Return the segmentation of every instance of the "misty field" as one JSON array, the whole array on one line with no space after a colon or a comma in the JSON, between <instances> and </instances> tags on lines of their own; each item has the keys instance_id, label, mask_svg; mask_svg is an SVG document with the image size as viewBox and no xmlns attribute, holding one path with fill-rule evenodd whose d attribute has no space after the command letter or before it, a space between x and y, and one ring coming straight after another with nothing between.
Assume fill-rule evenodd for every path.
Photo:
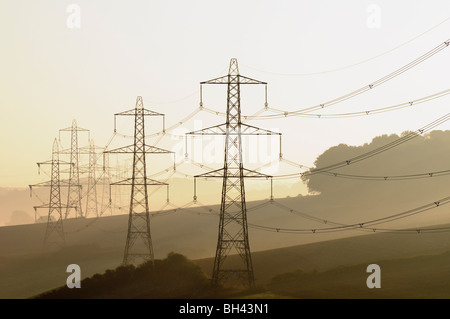
<instances>
[{"instance_id":1,"label":"misty field","mask_svg":"<svg viewBox=\"0 0 450 319\"><path fill-rule=\"evenodd\" d=\"M235 298L450 298L450 248L450 237L448 233L425 233L415 236L400 234L385 233L364 235L252 252L257 291L238 293L234 290L226 294ZM103 217L86 228L92 220L76 220L67 223L67 230L85 229L85 233L79 231L79 237L72 236L72 242L66 247L57 251L43 253L39 251L44 225L39 224L5 227L0 228L0 237L3 243L10 243L15 252L3 250L0 259L0 298L30 298L59 287L65 286L68 275L66 271L67 265L75 263L81 266L82 279L102 275L120 266L123 256L123 232L118 231L125 224L126 216ZM205 258L199 258L202 254L194 254L180 244L178 253L187 257L186 262L196 265L201 272L194 281L208 281L212 270L214 245L209 242L197 246L206 250L211 245L209 254L204 252ZM375 263L381 267L381 289L369 289L366 285L366 266ZM127 291L127 283L122 286L116 281L117 287L114 291L114 297L132 297ZM209 295L190 293L184 290L182 295L173 294L174 297L208 297ZM171 251L165 252L166 256L160 256L163 248L156 243L155 248L159 253L156 259L164 260ZM141 298L158 298L157 292L153 291L147 295L142 291ZM96 298L102 295L81 295L80 298ZM192 238L184 245L189 246L198 239ZM161 292L160 297L170 297L170 294ZM232 262L238 256L230 256Z\"/></svg>"}]
</instances>

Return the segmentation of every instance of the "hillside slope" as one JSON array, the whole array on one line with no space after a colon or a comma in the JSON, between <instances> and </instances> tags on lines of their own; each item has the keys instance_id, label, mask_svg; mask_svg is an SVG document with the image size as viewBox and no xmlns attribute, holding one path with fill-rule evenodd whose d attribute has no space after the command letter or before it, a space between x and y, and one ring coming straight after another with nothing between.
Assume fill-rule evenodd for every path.
<instances>
[{"instance_id":1,"label":"hillside slope","mask_svg":"<svg viewBox=\"0 0 450 319\"><path fill-rule=\"evenodd\" d=\"M281 294L295 298L352 298L363 299L376 298L439 299L450 299L450 251L441 254L422 256L410 258L402 258L387 260L377 260L373 262L380 266L380 288L369 289L366 284L366 280L371 273L367 273L367 264L359 264L347 266L342 266L323 272L304 272L299 270L275 276L267 286L270 291L275 294Z\"/></svg>"}]
</instances>

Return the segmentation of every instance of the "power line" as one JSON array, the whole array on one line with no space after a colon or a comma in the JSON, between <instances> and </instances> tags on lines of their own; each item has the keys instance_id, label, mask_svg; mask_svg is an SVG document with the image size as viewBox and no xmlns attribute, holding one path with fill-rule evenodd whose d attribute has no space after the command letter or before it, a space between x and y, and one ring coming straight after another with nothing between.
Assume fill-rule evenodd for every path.
<instances>
[{"instance_id":1,"label":"power line","mask_svg":"<svg viewBox=\"0 0 450 319\"><path fill-rule=\"evenodd\" d=\"M363 111L331 114L311 113L300 113L290 114L290 112L270 107L265 108L261 111L271 111L276 112L279 114L257 115L253 115L241 116L247 120L265 120L280 119L289 116L308 118L316 118L320 119L331 118L344 118L366 116L378 114L410 107L414 105L425 103L445 96L450 94L450 88L421 98L411 100L390 106L371 109ZM204 107L203 111L222 117L226 116L225 113L216 111L210 108Z\"/></svg>"},{"instance_id":2,"label":"power line","mask_svg":"<svg viewBox=\"0 0 450 319\"><path fill-rule=\"evenodd\" d=\"M347 230L364 229L372 231L383 230L382 228L374 228L373 226L405 218L422 213L447 204L450 202L450 196L438 200L431 203L392 215L376 219L350 224L343 224L332 227L316 228L303 229L293 228L273 227L265 226L249 223L251 227L263 230L273 231L287 233L324 233L335 232ZM417 231L417 228L409 230L410 231ZM321 220L326 224L327 220ZM401 231L407 231L406 229ZM388 229L383 229L387 231Z\"/></svg>"},{"instance_id":3,"label":"power line","mask_svg":"<svg viewBox=\"0 0 450 319\"><path fill-rule=\"evenodd\" d=\"M333 227L315 228L304 228L300 229L265 226L252 223L248 223L249 228L272 232L298 234L305 234L328 233L353 230L369 232L388 232L411 233L426 233L445 232L450 231L450 227L416 227L407 229L387 228L376 228L371 226L373 226L409 217L444 205L450 203L450 196L439 200L419 207L396 214L372 220L349 224L345 224L316 217L310 214L298 211L276 201L268 201L247 210L250 211L259 209L270 204L274 204L280 208L294 214L298 215L303 218L315 221L324 224L337 225ZM214 216L220 214L206 205L200 207L207 211L210 213L196 213L197 215Z\"/></svg>"},{"instance_id":4,"label":"power line","mask_svg":"<svg viewBox=\"0 0 450 319\"><path fill-rule=\"evenodd\" d=\"M332 171L324 171L320 173L330 177L365 180L372 181L396 181L420 179L438 177L450 175L450 169L445 170L431 171L399 175L391 175L387 174L375 175L367 175L347 174L339 173ZM174 165L171 165L153 174L149 175L149 177L157 177L169 173L171 177L176 173L178 173L184 177L189 178L194 178L196 175L184 173L180 173L177 169L185 163L185 160L181 160ZM265 167L272 165L276 161L285 162L293 166L310 170L314 168L296 163L283 157L265 164L258 168L254 169L254 171L258 171ZM273 180L297 179L307 175L307 172L296 172L292 173L275 175L271 175ZM202 164L189 159L191 164L204 169L208 169L212 170L213 169ZM209 179L206 175L205 179Z\"/></svg>"},{"instance_id":5,"label":"power line","mask_svg":"<svg viewBox=\"0 0 450 319\"><path fill-rule=\"evenodd\" d=\"M436 177L450 175L450 169L446 170L423 173L412 174L400 175L362 175L344 174L332 172L322 172L325 174L333 177L337 177L351 179L367 180L390 181L408 180L415 179L419 179Z\"/></svg>"},{"instance_id":6,"label":"power line","mask_svg":"<svg viewBox=\"0 0 450 319\"><path fill-rule=\"evenodd\" d=\"M161 101L159 102L151 101L148 103L155 104L171 104L175 103L180 102L189 98L193 96L199 92L198 88L197 90L193 91L186 95L177 99L168 101Z\"/></svg>"},{"instance_id":7,"label":"power line","mask_svg":"<svg viewBox=\"0 0 450 319\"><path fill-rule=\"evenodd\" d=\"M182 97L173 100L165 101L149 101L150 104L171 104L179 102L185 100L189 98L195 94L199 93L200 90L198 89L193 91ZM225 67L221 72L217 73L218 74L222 74L226 69Z\"/></svg>"},{"instance_id":8,"label":"power line","mask_svg":"<svg viewBox=\"0 0 450 319\"><path fill-rule=\"evenodd\" d=\"M321 117L340 117L359 116L384 112L426 102L439 97L449 94L450 90L439 92L423 98L387 107L361 112L322 115L320 114L307 114L315 109L324 108L358 95L399 75L426 60L449 45L448 40L439 46L394 72L374 82L368 86L355 91L341 97L319 105L297 111L287 112L266 107L258 112L270 110L282 113L280 114L268 115L267 117L305 116L312 117L316 116ZM421 178L428 177L446 175L450 173L450 170L428 173L404 175L384 176L371 176L344 174L340 174L328 171L331 169L343 167L373 156L397 146L447 121L450 117L450 113L414 132L408 134L398 139L379 148L342 162L322 168L312 169L308 172L299 174L301 177L306 176L316 173L322 173L336 177L355 178L365 178L369 179L382 178L386 180ZM290 209L290 212L294 212L302 217L326 224L335 224L335 226L317 229L301 229L279 228L256 225L249 224L249 227L272 231L283 232L328 232L345 230L350 229L364 229L376 231L372 226L404 218L427 211L433 208L446 204L450 201L450 196L439 201L419 207L415 209L386 217L356 224L346 225L332 222ZM142 138L159 136L157 144L169 130L170 131L180 126L202 111L213 112L222 116L222 113L216 112L201 106L181 120L181 121L162 131L147 136L142 133ZM162 209L170 205L175 206L168 201L162 206L160 215L156 214L153 216L161 216L168 213L168 209L163 214ZM127 137L115 131L109 142L105 147L105 152L115 135ZM249 120L255 118L264 118L258 114L242 118ZM181 162L174 165L169 178L174 175L177 166L182 164ZM269 204L269 201L251 209L255 210L263 207ZM224 217L234 221L235 218L224 213ZM442 231L447 228L435 228L434 231ZM273 176L283 178L289 177L288 175ZM276 202L275 205L281 207L282 204ZM224 82L216 82L220 84L227 84ZM200 167L205 167L202 163ZM175 208L173 212L178 211ZM169 172L166 168L165 172ZM187 203L192 205L192 202Z\"/></svg>"},{"instance_id":9,"label":"power line","mask_svg":"<svg viewBox=\"0 0 450 319\"><path fill-rule=\"evenodd\" d=\"M367 175L345 174L339 173L332 171L324 171L320 173L332 177L340 178L357 179L366 180L389 181L394 181L407 180L429 178L436 177L445 176L450 174L450 168L445 170L435 171L430 171L418 173L399 175L391 175L387 174L383 175ZM273 175L273 180L296 179L305 176L304 172L296 172L296 173ZM293 166L302 168L312 170L313 168L298 164L293 161L284 158L280 158L279 160Z\"/></svg>"},{"instance_id":10,"label":"power line","mask_svg":"<svg viewBox=\"0 0 450 319\"><path fill-rule=\"evenodd\" d=\"M400 44L389 50L383 52L377 55L361 61L348 65L328 70L306 73L284 73L268 71L262 70L248 65L242 64L245 66L256 71L274 75L285 76L307 76L323 74L335 72L354 67L355 66L363 64L385 55L394 51L415 40L419 38L433 30L448 21L450 17L448 17L436 25L416 36Z\"/></svg>"},{"instance_id":11,"label":"power line","mask_svg":"<svg viewBox=\"0 0 450 319\"><path fill-rule=\"evenodd\" d=\"M415 227L407 229L389 228L377 228L373 226L405 218L448 204L450 201L450 196L437 201L399 213L376 219L349 224L345 224L314 216L291 208L275 200L261 203L247 209L248 212L255 211L269 205L274 205L282 209L306 219L312 220L322 224L337 225L333 227L317 228L288 228L265 226L252 223L248 223L248 227L260 230L272 232L283 233L310 234L335 232L344 231L355 230L373 232L388 232L411 233L425 233L446 232L450 231L450 227L435 227L431 228ZM179 212L189 208L194 204L200 205L199 208L206 210L205 214L188 210L186 212L198 215L213 216L219 215L219 212L215 211L209 206L197 201L191 201L183 205L177 206L170 202L168 205L172 205L175 208L168 210L160 210L150 213L152 217L164 216L172 213ZM102 217L95 217L92 222L75 231L64 233L75 233L87 228ZM99 230L109 232L114 232L103 230Z\"/></svg>"},{"instance_id":12,"label":"power line","mask_svg":"<svg viewBox=\"0 0 450 319\"><path fill-rule=\"evenodd\" d=\"M393 72L361 88L351 92L342 96L314 106L308 107L293 111L283 111L279 110L282 116L286 117L289 116L294 116L300 113L307 113L311 112L315 110L322 109L336 104L357 96L370 90L394 78L416 66L433 56L444 49L447 48L450 43L450 39L448 39L423 55L400 68Z\"/></svg>"},{"instance_id":13,"label":"power line","mask_svg":"<svg viewBox=\"0 0 450 319\"><path fill-rule=\"evenodd\" d=\"M202 109L199 107L182 119L176 123L169 127L157 132L145 135L145 138L149 138L164 135L173 130L179 127L185 123L200 112ZM134 136L120 133L115 130L115 134L118 136L125 138L134 138Z\"/></svg>"},{"instance_id":14,"label":"power line","mask_svg":"<svg viewBox=\"0 0 450 319\"><path fill-rule=\"evenodd\" d=\"M358 175L335 173L337 172L324 171L324 168L320 168L318 172L331 176L336 177L372 180L393 180L414 179L449 175L450 170L437 171L424 173L400 175ZM310 172L279 175L272 176L275 179L282 179L302 177L309 175L316 170L307 167L303 165L299 165L284 158L280 158L280 160L297 167L310 169ZM380 151L394 147L390 144L400 145L399 141L395 141L376 150L363 154L370 157L377 154L370 154L376 151ZM185 162L177 162L173 168L171 165L171 169L165 169L152 175L152 177L166 173L173 170ZM438 119L418 131L421 135L425 130L426 128L431 129L436 124L442 123ZM212 169L207 166L190 159L191 164L193 164L201 168ZM350 163L356 162L356 158L350 160L350 162L345 161L345 165L350 165ZM398 140L405 140L401 142L406 142L406 136ZM182 174L187 177L195 177L192 175ZM418 136L416 133L412 137ZM110 142L105 147L106 150ZM114 137L114 133L110 140ZM343 164L343 162L337 164Z\"/></svg>"},{"instance_id":15,"label":"power line","mask_svg":"<svg viewBox=\"0 0 450 319\"><path fill-rule=\"evenodd\" d=\"M288 116L311 118L341 118L356 117L372 115L393 111L413 106L419 104L431 101L433 100L450 94L450 89L446 89L448 90L441 91L428 96L413 100L386 107L379 108L356 112L329 114L296 113ZM246 117L250 120L256 119L260 120L265 119L269 119L284 118L287 116L285 111L273 108L268 108L269 112L270 111L278 112L283 114L276 114L257 116L250 116Z\"/></svg>"},{"instance_id":16,"label":"power line","mask_svg":"<svg viewBox=\"0 0 450 319\"><path fill-rule=\"evenodd\" d=\"M303 173L303 176L307 176L322 172L347 166L374 156L400 145L434 128L450 119L450 113L447 114L430 123L419 129L414 132L411 132L399 138L394 141L377 148L371 151L362 154L344 161L340 162L320 168L316 168L312 169L308 172Z\"/></svg>"}]
</instances>

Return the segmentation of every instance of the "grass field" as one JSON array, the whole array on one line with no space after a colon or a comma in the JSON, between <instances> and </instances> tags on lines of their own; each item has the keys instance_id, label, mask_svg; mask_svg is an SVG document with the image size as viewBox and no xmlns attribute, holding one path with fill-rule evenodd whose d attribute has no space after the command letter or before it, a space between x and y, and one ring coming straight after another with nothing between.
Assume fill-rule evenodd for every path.
<instances>
[{"instance_id":1,"label":"grass field","mask_svg":"<svg viewBox=\"0 0 450 319\"><path fill-rule=\"evenodd\" d=\"M438 298L450 298L450 271L450 234L444 232L412 234L377 233L270 249L262 249L272 238L259 234L251 237L252 256L257 289L253 294L237 294L237 298ZM93 224L88 220L74 220L66 223L66 229L71 235L65 248L58 251L42 253L40 249L45 225L31 225L0 227L0 236L2 244L0 248L0 298L28 298L48 290L65 285L68 274L66 270L67 265L74 263L80 265L83 278L115 268L122 263L126 216L103 217ZM158 254L157 258L165 258L170 251L183 254L199 266L207 276L211 276L216 235L213 227L207 232L197 232L188 224L176 224L171 233L155 227L154 247ZM373 263L381 266L381 289L368 289L366 285L366 266ZM228 256L231 262L237 262L237 256ZM297 242L301 242L304 237L297 237ZM166 241L158 241L163 236ZM186 220L193 217L189 215Z\"/></svg>"},{"instance_id":2,"label":"grass field","mask_svg":"<svg viewBox=\"0 0 450 319\"><path fill-rule=\"evenodd\" d=\"M278 294L295 298L353 298L357 299L382 298L411 299L415 298L422 299L430 298L435 299L450 298L450 251L440 254L408 258L375 261L381 268L380 282L382 287L369 289L366 284L366 279L371 274L366 272L367 264L362 264L347 266L341 266L327 271L306 273L300 270L276 276L267 286L268 290L274 294Z\"/></svg>"}]
</instances>

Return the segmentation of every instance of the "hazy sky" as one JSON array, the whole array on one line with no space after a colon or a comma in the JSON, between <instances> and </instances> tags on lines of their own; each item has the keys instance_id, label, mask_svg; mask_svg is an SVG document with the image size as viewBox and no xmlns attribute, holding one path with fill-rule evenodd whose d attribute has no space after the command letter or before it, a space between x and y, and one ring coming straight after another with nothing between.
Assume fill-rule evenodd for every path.
<instances>
[{"instance_id":1,"label":"hazy sky","mask_svg":"<svg viewBox=\"0 0 450 319\"><path fill-rule=\"evenodd\" d=\"M0 187L24 187L37 181L36 162L50 159L52 143L59 130L70 126L73 118L81 127L89 129L97 145L104 146L113 132L113 114L133 108L137 95L143 96L145 107L166 114L167 127L178 122L198 107L199 82L226 74L230 58L238 58L241 74L268 82L268 98L270 107L294 110L328 101L362 87L401 67L450 38L450 1L214 1L41 1L5 0L0 2L0 106L2 110L0 120ZM375 136L417 129L449 112L450 95L412 108L359 118L335 119L291 118L251 122L255 125L283 132L283 154L288 159L311 166L318 155L330 147L342 143L358 145L368 142ZM325 112L338 113L379 108L423 97L450 88L450 47L396 78L362 95L331 107ZM244 88L242 108L243 114L252 114L264 106L264 88ZM223 112L226 106L225 87L209 87L204 90L204 106ZM282 73L312 73L331 70L362 61L389 50L415 37L446 19L444 23L415 40L374 60L339 71L306 76L287 76ZM182 127L186 129L222 123L224 119L203 112ZM73 13L70 4L80 9L80 28L69 28L67 23ZM158 146L170 148L175 144L167 136ZM146 127L148 133L161 129L158 121ZM131 140L122 138L113 142L119 146L129 144ZM124 119L120 127L131 127L131 122ZM450 129L449 122L436 129ZM88 144L85 137L80 146Z\"/></svg>"}]
</instances>

